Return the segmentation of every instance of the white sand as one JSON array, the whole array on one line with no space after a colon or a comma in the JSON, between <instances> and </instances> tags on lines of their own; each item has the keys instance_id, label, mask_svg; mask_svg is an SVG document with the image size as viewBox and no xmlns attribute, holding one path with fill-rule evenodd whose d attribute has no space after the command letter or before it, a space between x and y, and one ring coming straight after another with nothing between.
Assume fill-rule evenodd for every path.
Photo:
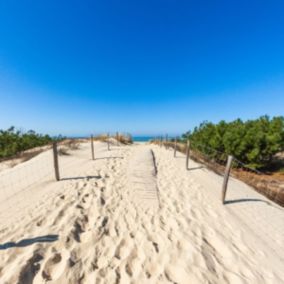
<instances>
[{"instance_id":1,"label":"white sand","mask_svg":"<svg viewBox=\"0 0 284 284\"><path fill-rule=\"evenodd\" d=\"M154 157L153 152L151 149L144 147L145 148L138 147L138 149L133 152L131 159L128 166L128 186L130 193L129 197L135 204L135 206L140 207L145 210L148 209L157 210L159 207L159 197L156 178L157 172L155 165Z\"/></svg>"},{"instance_id":2,"label":"white sand","mask_svg":"<svg viewBox=\"0 0 284 284\"><path fill-rule=\"evenodd\" d=\"M24 163L0 172L0 283L161 283L284 283L284 210L236 179L230 179L227 199L237 202L223 206L220 201L222 178L192 161L189 164L190 170L186 172L184 155L180 154L174 160L172 151L153 146L138 144L131 146L112 146L111 151L107 151L107 144L95 142L95 153L97 160L91 161L90 144L82 144L80 150L72 151L70 156L60 156L61 177L66 179L59 182L54 182L53 175L52 154L50 150ZM157 173L150 150L153 149L157 167Z\"/></svg>"}]
</instances>

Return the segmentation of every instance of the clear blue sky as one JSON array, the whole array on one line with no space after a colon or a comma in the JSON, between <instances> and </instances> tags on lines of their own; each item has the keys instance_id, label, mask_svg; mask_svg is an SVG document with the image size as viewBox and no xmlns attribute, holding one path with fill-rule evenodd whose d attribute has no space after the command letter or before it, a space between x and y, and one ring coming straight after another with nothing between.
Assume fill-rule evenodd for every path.
<instances>
[{"instance_id":1,"label":"clear blue sky","mask_svg":"<svg viewBox=\"0 0 284 284\"><path fill-rule=\"evenodd\" d=\"M12 125L51 134L78 135L118 130L136 134L183 133L206 119L212 121L255 118L264 114L272 115L284 115L284 1L238 0L193 1L189 0L147 0L135 1L131 0L53 1L30 1L0 0L0 128L6 128Z\"/></svg>"}]
</instances>

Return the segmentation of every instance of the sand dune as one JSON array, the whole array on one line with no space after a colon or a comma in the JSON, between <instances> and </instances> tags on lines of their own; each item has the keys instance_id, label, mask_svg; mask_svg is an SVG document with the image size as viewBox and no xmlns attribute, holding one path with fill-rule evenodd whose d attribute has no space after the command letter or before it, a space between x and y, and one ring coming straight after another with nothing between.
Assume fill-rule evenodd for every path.
<instances>
[{"instance_id":1,"label":"sand dune","mask_svg":"<svg viewBox=\"0 0 284 284\"><path fill-rule=\"evenodd\" d=\"M59 161L62 181L58 182L53 181L52 162L52 154L49 150L24 163L0 173L1 192L0 199L0 283L183 283L284 283L284 215L283 209L259 194L238 180L230 179L228 194L229 203L224 207L220 201L222 178L192 161L189 164L190 171L185 170L185 157L181 154L174 160L172 151L163 149L153 145L113 146L109 152L105 143L95 142L96 161L90 160L90 144L82 144L79 150L73 151L67 156L61 156Z\"/></svg>"}]
</instances>

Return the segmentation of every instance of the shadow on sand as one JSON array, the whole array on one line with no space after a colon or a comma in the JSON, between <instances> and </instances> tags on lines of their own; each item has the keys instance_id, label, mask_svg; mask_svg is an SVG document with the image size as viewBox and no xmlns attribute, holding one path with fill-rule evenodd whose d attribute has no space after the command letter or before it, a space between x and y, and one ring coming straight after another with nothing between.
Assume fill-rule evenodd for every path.
<instances>
[{"instance_id":1,"label":"shadow on sand","mask_svg":"<svg viewBox=\"0 0 284 284\"><path fill-rule=\"evenodd\" d=\"M225 201L225 203L223 204L228 205L237 203L250 202L258 202L267 203L265 204L269 205L271 204L267 201L259 199L249 198L244 198L246 199L241 199L231 200Z\"/></svg>"},{"instance_id":2,"label":"shadow on sand","mask_svg":"<svg viewBox=\"0 0 284 284\"><path fill-rule=\"evenodd\" d=\"M81 176L77 177L67 177L59 179L62 181L69 180L74 180L85 179L89 180L90 179L101 179L101 176Z\"/></svg>"},{"instance_id":3,"label":"shadow on sand","mask_svg":"<svg viewBox=\"0 0 284 284\"><path fill-rule=\"evenodd\" d=\"M0 244L0 250L5 250L10 248L19 247L24 247L37 243L49 243L57 241L59 236L57 235L45 235L47 236L35 237L37 238L24 239L18 242L8 242L4 244Z\"/></svg>"},{"instance_id":4,"label":"shadow on sand","mask_svg":"<svg viewBox=\"0 0 284 284\"><path fill-rule=\"evenodd\" d=\"M95 160L109 159L123 159L123 157L101 157L99 158L95 158Z\"/></svg>"},{"instance_id":5,"label":"shadow on sand","mask_svg":"<svg viewBox=\"0 0 284 284\"><path fill-rule=\"evenodd\" d=\"M189 171L194 170L206 168L203 166L197 166L199 167L190 168L186 169Z\"/></svg>"}]
</instances>

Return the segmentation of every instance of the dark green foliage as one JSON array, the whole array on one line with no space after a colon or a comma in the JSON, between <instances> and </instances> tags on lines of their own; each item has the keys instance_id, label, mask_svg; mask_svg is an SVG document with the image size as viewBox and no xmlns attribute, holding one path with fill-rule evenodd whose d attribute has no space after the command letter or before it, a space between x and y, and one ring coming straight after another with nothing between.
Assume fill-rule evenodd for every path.
<instances>
[{"instance_id":1,"label":"dark green foliage","mask_svg":"<svg viewBox=\"0 0 284 284\"><path fill-rule=\"evenodd\" d=\"M229 153L236 158L242 161L249 166L257 169L269 167L273 156L277 153L284 150L284 117L275 117L271 119L267 116L263 116L258 119L254 120L243 121L239 119L229 123L222 121L217 124L206 122L201 123L199 127L196 127L192 133L189 132L183 135L183 140L190 138L192 147L215 159L219 159L224 160Z\"/></svg>"},{"instance_id":2,"label":"dark green foliage","mask_svg":"<svg viewBox=\"0 0 284 284\"><path fill-rule=\"evenodd\" d=\"M4 158L16 155L18 153L34 147L46 145L47 144L53 140L50 136L38 134L31 130L25 133L15 129L14 127L10 127L9 129L5 130L0 130L0 158Z\"/></svg>"}]
</instances>

